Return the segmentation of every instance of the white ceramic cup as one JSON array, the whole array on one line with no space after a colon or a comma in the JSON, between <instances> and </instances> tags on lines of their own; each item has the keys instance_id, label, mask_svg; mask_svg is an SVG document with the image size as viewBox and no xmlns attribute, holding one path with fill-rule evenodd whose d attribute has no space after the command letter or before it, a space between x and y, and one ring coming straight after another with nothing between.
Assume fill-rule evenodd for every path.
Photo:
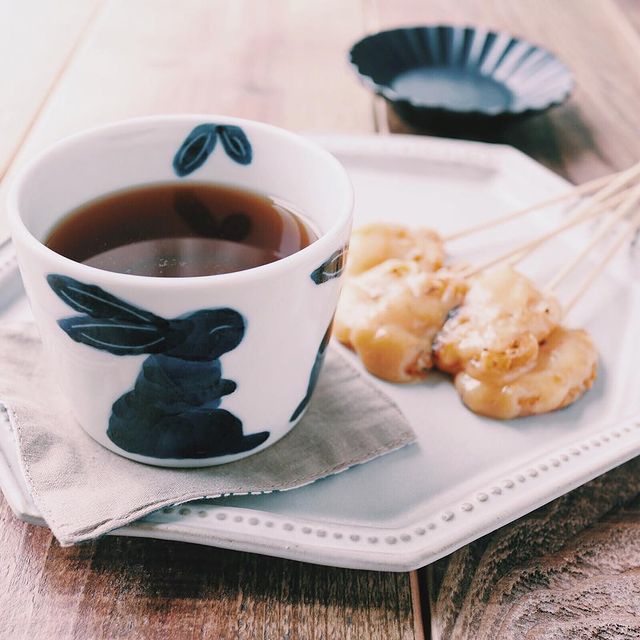
<instances>
[{"instance_id":1,"label":"white ceramic cup","mask_svg":"<svg viewBox=\"0 0 640 640\"><path fill-rule=\"evenodd\" d=\"M114 452L140 462L170 467L198 467L229 462L253 454L281 439L301 417L317 379L339 293L339 283L351 226L353 194L347 173L333 156L301 137L261 123L210 115L190 115L141 118L91 130L61 141L27 165L14 182L8 201L10 224L24 285L55 376L76 418L89 435ZM313 244L281 260L255 268L223 275L177 278L144 277L101 270L66 259L42 244L51 230L71 210L102 195L135 186L173 181L203 181L240 187L282 199L302 213L320 236Z\"/></svg>"}]
</instances>

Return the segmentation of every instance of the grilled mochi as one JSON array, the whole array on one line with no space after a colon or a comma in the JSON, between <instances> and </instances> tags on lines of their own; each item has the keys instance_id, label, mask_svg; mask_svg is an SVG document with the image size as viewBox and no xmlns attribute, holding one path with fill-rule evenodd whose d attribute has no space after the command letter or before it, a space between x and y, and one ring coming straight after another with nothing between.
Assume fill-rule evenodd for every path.
<instances>
[{"instance_id":1,"label":"grilled mochi","mask_svg":"<svg viewBox=\"0 0 640 640\"><path fill-rule=\"evenodd\" d=\"M597 351L587 332L583 330L572 330L558 327L541 343L538 357L533 368L508 384L494 384L479 380L464 372L458 373L455 378L455 385L465 405L476 413L493 418L507 419L544 413L565 407L574 402L592 386L597 374Z\"/></svg>"},{"instance_id":2,"label":"grilled mochi","mask_svg":"<svg viewBox=\"0 0 640 640\"><path fill-rule=\"evenodd\" d=\"M465 282L453 273L442 269L435 272L425 272L416 261L389 259L359 275L347 279L337 309L334 327L334 336L357 353L367 370L380 378L394 382L411 382L425 378L432 365L432 341L444 322L450 310L462 303L467 287Z\"/></svg>"},{"instance_id":3,"label":"grilled mochi","mask_svg":"<svg viewBox=\"0 0 640 640\"><path fill-rule=\"evenodd\" d=\"M539 345L559 324L561 317L561 308L554 296L544 294L527 278L510 267L500 267L483 273L472 279L464 302L445 323L434 342L434 357L436 365L440 370L453 374L464 372L476 379L496 384L508 383L534 368L538 359Z\"/></svg>"},{"instance_id":4,"label":"grilled mochi","mask_svg":"<svg viewBox=\"0 0 640 640\"><path fill-rule=\"evenodd\" d=\"M399 224L373 223L352 230L346 269L346 275L351 276L357 275L380 264L389 259L398 259L416 262L424 271L435 271L442 266L444 259L444 251L442 238L434 231L427 228L419 228L413 229Z\"/></svg>"}]
</instances>

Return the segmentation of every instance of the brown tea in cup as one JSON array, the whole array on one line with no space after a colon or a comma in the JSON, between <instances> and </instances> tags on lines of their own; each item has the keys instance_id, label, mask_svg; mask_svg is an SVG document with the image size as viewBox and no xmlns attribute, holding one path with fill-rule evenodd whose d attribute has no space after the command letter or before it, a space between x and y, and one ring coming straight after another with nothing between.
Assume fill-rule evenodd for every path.
<instances>
[{"instance_id":1,"label":"brown tea in cup","mask_svg":"<svg viewBox=\"0 0 640 640\"><path fill-rule=\"evenodd\" d=\"M274 198L239 188L211 183L184 183L170 182L140 186L112 193L91 201L72 211L57 224L45 240L45 244L54 251L77 262L109 271L136 275L166 277L205 276L239 271L270 263L295 253L315 241L317 236L303 218L288 205Z\"/></svg>"}]
</instances>

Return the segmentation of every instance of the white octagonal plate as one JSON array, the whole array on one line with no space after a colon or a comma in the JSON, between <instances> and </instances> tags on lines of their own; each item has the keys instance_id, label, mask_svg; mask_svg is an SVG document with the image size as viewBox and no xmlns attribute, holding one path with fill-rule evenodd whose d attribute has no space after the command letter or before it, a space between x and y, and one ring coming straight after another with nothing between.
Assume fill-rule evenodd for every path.
<instances>
[{"instance_id":1,"label":"white octagonal plate","mask_svg":"<svg viewBox=\"0 0 640 640\"><path fill-rule=\"evenodd\" d=\"M640 375L635 361L639 350L640 298L632 254L625 252L609 267L567 319L569 325L584 326L592 333L601 355L600 374L593 390L569 409L539 417L501 422L475 416L463 407L450 381L436 374L423 384L399 386L377 381L381 389L396 401L418 434L418 443L359 467L293 491L254 496L236 496L184 505L158 512L114 534L180 540L338 566L400 571L420 567L503 525L640 453ZM446 233L565 191L567 183L511 147L405 136L332 136L318 139L346 165L356 190L356 224L374 220L393 220L413 225L427 225ZM450 245L451 258L473 261L554 226L565 213L546 210L497 230ZM10 426L0 413L0 483L15 513L27 521L43 523L19 476ZM521 268L542 285L576 250L592 230L587 228L569 233L530 257ZM28 318L28 308L23 297L11 299L13 264L9 248L0 262L0 305L4 299L3 320ZM561 296L575 286L580 274Z\"/></svg>"}]
</instances>

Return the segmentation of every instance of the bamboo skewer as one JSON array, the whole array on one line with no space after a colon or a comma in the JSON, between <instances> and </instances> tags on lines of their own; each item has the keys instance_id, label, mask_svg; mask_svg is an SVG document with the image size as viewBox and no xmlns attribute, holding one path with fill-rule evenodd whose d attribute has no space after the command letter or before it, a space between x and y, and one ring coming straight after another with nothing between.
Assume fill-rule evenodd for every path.
<instances>
[{"instance_id":1,"label":"bamboo skewer","mask_svg":"<svg viewBox=\"0 0 640 640\"><path fill-rule=\"evenodd\" d=\"M593 202L601 202L618 191L640 175L640 161L628 169L619 173L614 175L609 183L600 190L596 192L592 198Z\"/></svg>"},{"instance_id":2,"label":"bamboo skewer","mask_svg":"<svg viewBox=\"0 0 640 640\"><path fill-rule=\"evenodd\" d=\"M506 260L511 266L515 265L543 244L569 228L583 223L608 210L614 210L599 226L594 235L572 260L562 267L544 287L544 293L552 293L578 266L609 234L616 225L626 218L626 222L597 264L591 269L569 301L563 307L563 316L567 315L606 267L620 249L640 228L640 183L627 187L630 182L640 176L640 162L625 171L584 185L590 191L597 189L586 202L576 207L574 215L557 227L498 256L493 257L479 265L469 267L461 271L460 275L465 278L471 277L484 270ZM499 224L498 220L490 221L490 227ZM515 212L512 217L522 216L522 212ZM633 209L637 209L635 215L628 217ZM480 228L467 229L469 233Z\"/></svg>"},{"instance_id":3,"label":"bamboo skewer","mask_svg":"<svg viewBox=\"0 0 640 640\"><path fill-rule=\"evenodd\" d=\"M629 197L630 188L611 197L593 210L593 214L605 212L615 206L619 205ZM507 263L511 266L515 266L536 250L541 245L533 245L523 250L523 251L507 260Z\"/></svg>"},{"instance_id":4,"label":"bamboo skewer","mask_svg":"<svg viewBox=\"0 0 640 640\"><path fill-rule=\"evenodd\" d=\"M598 229L588 244L578 253L576 257L563 267L551 280L545 287L545 292L551 292L558 287L561 282L577 268L577 267L593 249L610 231L618 222L628 215L628 214L640 201L640 185L637 185L627 197L619 206L616 210Z\"/></svg>"},{"instance_id":5,"label":"bamboo skewer","mask_svg":"<svg viewBox=\"0 0 640 640\"><path fill-rule=\"evenodd\" d=\"M552 230L513 248L480 264L462 272L463 277L470 277L494 265L512 259L508 262L512 265L516 264L547 241L566 230L587 221L627 199L634 188L619 192L626 184L640 173L640 162L624 172L615 176L588 201L581 206L577 207L575 213L571 218Z\"/></svg>"},{"instance_id":6,"label":"bamboo skewer","mask_svg":"<svg viewBox=\"0 0 640 640\"><path fill-rule=\"evenodd\" d=\"M527 255L555 236L570 228L578 225L602 213L601 208L594 207L592 211L578 213L567 221L552 230L513 248L503 254L494 257L480 264L462 272L462 276L466 278L471 277L486 269L511 258L518 257L513 263L517 263Z\"/></svg>"},{"instance_id":7,"label":"bamboo skewer","mask_svg":"<svg viewBox=\"0 0 640 640\"><path fill-rule=\"evenodd\" d=\"M443 237L444 242L449 242L500 225L527 214L582 195L587 195L604 187L612 186L612 191L604 194L605 199L614 192L628 183L640 174L640 163L637 163L628 169L618 173L601 177L578 186L564 193L508 214L497 217Z\"/></svg>"},{"instance_id":8,"label":"bamboo skewer","mask_svg":"<svg viewBox=\"0 0 640 640\"><path fill-rule=\"evenodd\" d=\"M640 223L640 211L628 221L624 228L617 236L615 240L601 260L589 273L585 278L574 295L564 307L562 315L566 316L589 288L621 248L636 232Z\"/></svg>"},{"instance_id":9,"label":"bamboo skewer","mask_svg":"<svg viewBox=\"0 0 640 640\"><path fill-rule=\"evenodd\" d=\"M579 186L559 195L507 214L496 217L492 219L442 237L445 242L449 242L505 223L517 218L528 214L534 211L551 206L578 196L587 194L601 186L606 185L612 176L605 176L601 178Z\"/></svg>"}]
</instances>

